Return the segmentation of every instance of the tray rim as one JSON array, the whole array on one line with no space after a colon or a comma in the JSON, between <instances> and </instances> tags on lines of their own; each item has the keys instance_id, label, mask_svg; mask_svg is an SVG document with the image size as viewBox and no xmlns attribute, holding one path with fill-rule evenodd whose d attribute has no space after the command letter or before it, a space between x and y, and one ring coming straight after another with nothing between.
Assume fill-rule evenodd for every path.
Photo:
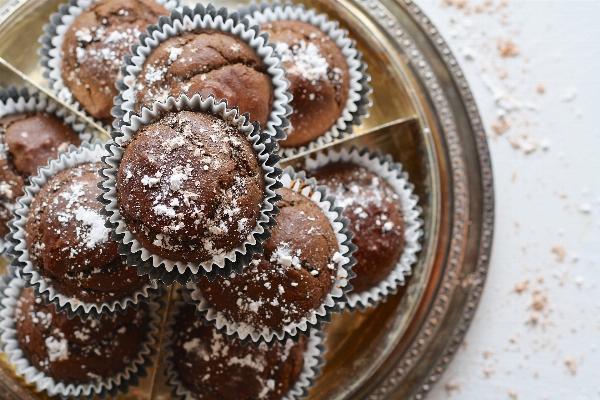
<instances>
[{"instance_id":1,"label":"tray rim","mask_svg":"<svg viewBox=\"0 0 600 400\"><path fill-rule=\"evenodd\" d=\"M466 110L472 132L472 138L475 142L480 169L482 190L481 229L482 234L479 240L476 264L472 275L467 297L461 307L459 315L454 322L454 326L442 351L431 365L428 372L415 386L408 398L423 399L447 367L464 338L480 299L489 265L493 232L494 210L494 197L491 165L485 132L473 97L463 73L446 43L435 27L412 0L387 0L405 11L419 27L432 46L437 49ZM431 73L431 68L411 36L406 34L399 22L384 4L385 0L352 0L366 12L372 15L398 43L423 82L432 102L435 110L447 110L439 115L441 131L449 142L459 143L452 133L457 128L445 94L440 88L435 75ZM388 398L394 395L411 368L407 368L420 362L422 351L435 335L425 334L429 320L437 315L439 322L445 316L449 301L440 301L439 289L431 309L427 314L427 321L413 337L412 344L405 353L406 357L400 357L388 374L380 378L375 389L367 397L374 399ZM0 24L2 24L28 0L8 0L0 9ZM451 185L455 197L468 195L468 184L459 180ZM462 160L464 156L461 145L451 148L450 157L454 160ZM456 223L457 214L453 213L453 228ZM445 262L446 266L457 260L450 259ZM456 186L462 186L463 190L456 193ZM436 308L441 306L444 312L435 312Z\"/></svg>"}]
</instances>

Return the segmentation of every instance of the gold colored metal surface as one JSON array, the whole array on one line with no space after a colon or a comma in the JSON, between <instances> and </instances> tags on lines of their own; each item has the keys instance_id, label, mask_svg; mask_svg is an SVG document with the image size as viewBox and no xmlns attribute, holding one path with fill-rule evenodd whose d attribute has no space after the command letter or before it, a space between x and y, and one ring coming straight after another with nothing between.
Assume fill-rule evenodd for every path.
<instances>
[{"instance_id":1,"label":"gold colored metal surface","mask_svg":"<svg viewBox=\"0 0 600 400\"><path fill-rule=\"evenodd\" d=\"M465 333L478 301L487 270L493 225L493 196L490 163L485 136L473 99L456 62L435 29L410 0L307 0L305 4L327 14L349 32L367 63L373 89L371 114L351 138L330 145L366 147L391 155L408 173L423 210L423 249L406 285L384 303L367 311L334 315L332 323L325 326L327 353L323 374L310 391L310 399L385 399L423 398L445 368ZM0 56L38 84L46 85L39 62L37 38L43 33L42 28L64 0L0 0ZM166 386L162 354L158 351L147 377L126 395L119 395L118 399L162 400L171 398L171 389ZM0 357L0 399L47 399L13 374L4 357ZM0 86L25 86L15 75L0 72ZM281 161L283 165L294 165L312 152ZM235 8L239 2L227 0L214 5ZM164 300L175 295L173 286Z\"/></svg>"}]
</instances>

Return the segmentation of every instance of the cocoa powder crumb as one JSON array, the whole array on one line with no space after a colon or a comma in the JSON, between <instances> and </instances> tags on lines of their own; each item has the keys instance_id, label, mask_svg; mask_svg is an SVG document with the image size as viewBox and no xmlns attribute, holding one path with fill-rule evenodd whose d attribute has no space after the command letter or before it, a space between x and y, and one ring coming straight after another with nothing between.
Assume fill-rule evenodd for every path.
<instances>
[{"instance_id":1,"label":"cocoa powder crumb","mask_svg":"<svg viewBox=\"0 0 600 400\"><path fill-rule=\"evenodd\" d=\"M516 44L510 39L499 39L497 43L497 48L499 53L501 57L506 58L519 56L520 52Z\"/></svg>"}]
</instances>

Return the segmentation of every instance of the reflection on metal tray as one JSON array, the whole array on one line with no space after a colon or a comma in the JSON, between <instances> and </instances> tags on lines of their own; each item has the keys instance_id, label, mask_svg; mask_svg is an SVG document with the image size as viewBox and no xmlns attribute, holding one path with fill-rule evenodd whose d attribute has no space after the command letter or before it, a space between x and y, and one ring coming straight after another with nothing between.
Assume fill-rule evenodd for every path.
<instances>
[{"instance_id":1,"label":"reflection on metal tray","mask_svg":"<svg viewBox=\"0 0 600 400\"><path fill-rule=\"evenodd\" d=\"M362 313L335 315L332 323L326 326L328 352L324 372L310 392L310 399L423 398L445 369L463 338L479 300L488 267L493 225L493 190L491 169L485 134L469 88L449 49L430 22L410 0L311 0L304 3L328 14L350 32L369 67L373 89L371 114L350 139L333 145L367 147L390 154L408 172L423 209L424 230L423 249L406 286L380 306ZM44 85L37 53L42 27L63 0L0 0L0 55L36 82ZM154 358L159 364L140 385L118 399L170 399L170 390L165 386L160 353ZM31 399L46 398L14 376L3 357L0 361L0 397L4 399ZM24 85L23 81L9 71L0 68L0 85ZM226 1L215 5L236 7L237 2ZM298 159L282 162L294 164Z\"/></svg>"}]
</instances>

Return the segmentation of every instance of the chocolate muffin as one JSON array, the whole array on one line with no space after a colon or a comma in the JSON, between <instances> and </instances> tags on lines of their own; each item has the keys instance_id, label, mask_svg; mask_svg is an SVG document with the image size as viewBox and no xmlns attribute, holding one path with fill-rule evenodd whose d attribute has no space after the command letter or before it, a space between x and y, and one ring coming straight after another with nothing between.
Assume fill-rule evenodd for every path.
<instances>
[{"instance_id":1,"label":"chocolate muffin","mask_svg":"<svg viewBox=\"0 0 600 400\"><path fill-rule=\"evenodd\" d=\"M33 288L22 289L15 308L15 325L19 345L30 364L43 373L64 384L78 384L99 381L117 374L125 369L135 358L140 349L140 344L145 338L149 322L149 314L147 305L143 303L138 311L130 307L125 314L117 313L112 317L103 314L100 320L90 319L84 322L77 316L69 320L65 313L57 313L53 304L45 307L42 299L34 297Z\"/></svg>"},{"instance_id":2,"label":"chocolate muffin","mask_svg":"<svg viewBox=\"0 0 600 400\"><path fill-rule=\"evenodd\" d=\"M101 179L98 173L102 163L84 163L61 171L48 181L33 200L27 216L25 237L30 259L35 268L59 293L85 302L98 303L122 298L134 292L141 286L148 281L148 277L138 277L135 267L127 266L125 257L119 255L117 249L118 243L110 240L110 230L104 226L106 218L99 213L103 205L96 198L102 192L97 186Z\"/></svg>"},{"instance_id":3,"label":"chocolate muffin","mask_svg":"<svg viewBox=\"0 0 600 400\"><path fill-rule=\"evenodd\" d=\"M245 134L219 117L206 112L183 111L168 114L157 121L140 129L126 146L116 177L117 199L120 214L133 236L148 250L164 258L192 262L216 260L246 241L256 225L261 209L265 187L263 172L256 154Z\"/></svg>"},{"instance_id":4,"label":"chocolate muffin","mask_svg":"<svg viewBox=\"0 0 600 400\"><path fill-rule=\"evenodd\" d=\"M281 188L276 191L283 197L277 204L281 213L274 218L278 224L271 229L271 236L264 244L264 254L255 256L249 267L240 275L233 274L227 279L217 277L213 282L203 279L198 283L203 295L211 305L235 322L244 322L254 327L281 330L287 324L297 322L321 305L331 290L337 274L336 258L339 257L337 239L329 221L318 205L308 198L288 188Z\"/></svg>"},{"instance_id":5,"label":"chocolate muffin","mask_svg":"<svg viewBox=\"0 0 600 400\"><path fill-rule=\"evenodd\" d=\"M242 39L229 33L216 30L200 30L181 33L164 41L149 55L144 64L135 84L136 100L135 110L139 111L143 104L150 106L157 100L165 100L170 94L176 98L185 93L189 98L198 92L205 98L214 93L216 100L226 99L229 108L237 106L241 113L250 113L250 121L258 121L263 128L267 123L274 99L273 87L265 65L253 49Z\"/></svg>"},{"instance_id":6,"label":"chocolate muffin","mask_svg":"<svg viewBox=\"0 0 600 400\"><path fill-rule=\"evenodd\" d=\"M285 76L290 82L289 92L293 97L290 104L293 110L288 118L291 124L287 131L287 139L279 142L282 147L297 147L305 145L318 138L333 127L346 105L349 92L349 73L345 57L335 42L326 34L318 28L302 21L286 20L260 24L261 32L270 33L269 41L277 44L275 52L282 57L282 65L287 71Z\"/></svg>"},{"instance_id":7,"label":"chocolate muffin","mask_svg":"<svg viewBox=\"0 0 600 400\"><path fill-rule=\"evenodd\" d=\"M46 165L49 158L56 158L59 151L67 151L70 144L79 146L81 142L78 136L68 124L53 116L41 113L20 113L3 116L0 121L0 236L6 236L10 231L6 223L12 219L12 214L17 198L24 194L23 188L29 176L37 174L37 167Z\"/></svg>"},{"instance_id":8,"label":"chocolate muffin","mask_svg":"<svg viewBox=\"0 0 600 400\"><path fill-rule=\"evenodd\" d=\"M173 362L182 382L198 399L243 400L263 399L272 400L281 399L293 386L298 379L304 364L303 354L306 348L307 341L305 337L300 337L298 343L288 340L284 346L277 342L270 349L263 343L257 348L251 345L243 345L236 339L229 341L226 335L217 333L214 326L204 326L202 319L194 315L195 308L188 304L182 308L174 329L173 354Z\"/></svg>"},{"instance_id":9,"label":"chocolate muffin","mask_svg":"<svg viewBox=\"0 0 600 400\"><path fill-rule=\"evenodd\" d=\"M120 78L120 70L123 65L123 56L130 54L130 46L137 43L140 33L146 33L146 29L150 24L157 23L160 16L170 14L167 9L152 0L101 0L94 3L76 18L65 33L62 49L63 54L61 70L61 76L65 86L69 88L74 98L89 114L105 123L110 124L113 119L110 112L113 105L113 99L119 92L114 85Z\"/></svg>"},{"instance_id":10,"label":"chocolate muffin","mask_svg":"<svg viewBox=\"0 0 600 400\"><path fill-rule=\"evenodd\" d=\"M338 205L344 206L344 210L342 215L350 220L349 229L355 233L353 241L359 247L353 255L357 261L353 269L357 276L350 281L354 288L353 292L361 292L369 289L387 277L397 264L404 250L404 233L405 227L401 203L398 196L385 180L362 167L349 163L331 163L315 171L307 173L316 179L318 184L327 186L339 201Z\"/></svg>"}]
</instances>

